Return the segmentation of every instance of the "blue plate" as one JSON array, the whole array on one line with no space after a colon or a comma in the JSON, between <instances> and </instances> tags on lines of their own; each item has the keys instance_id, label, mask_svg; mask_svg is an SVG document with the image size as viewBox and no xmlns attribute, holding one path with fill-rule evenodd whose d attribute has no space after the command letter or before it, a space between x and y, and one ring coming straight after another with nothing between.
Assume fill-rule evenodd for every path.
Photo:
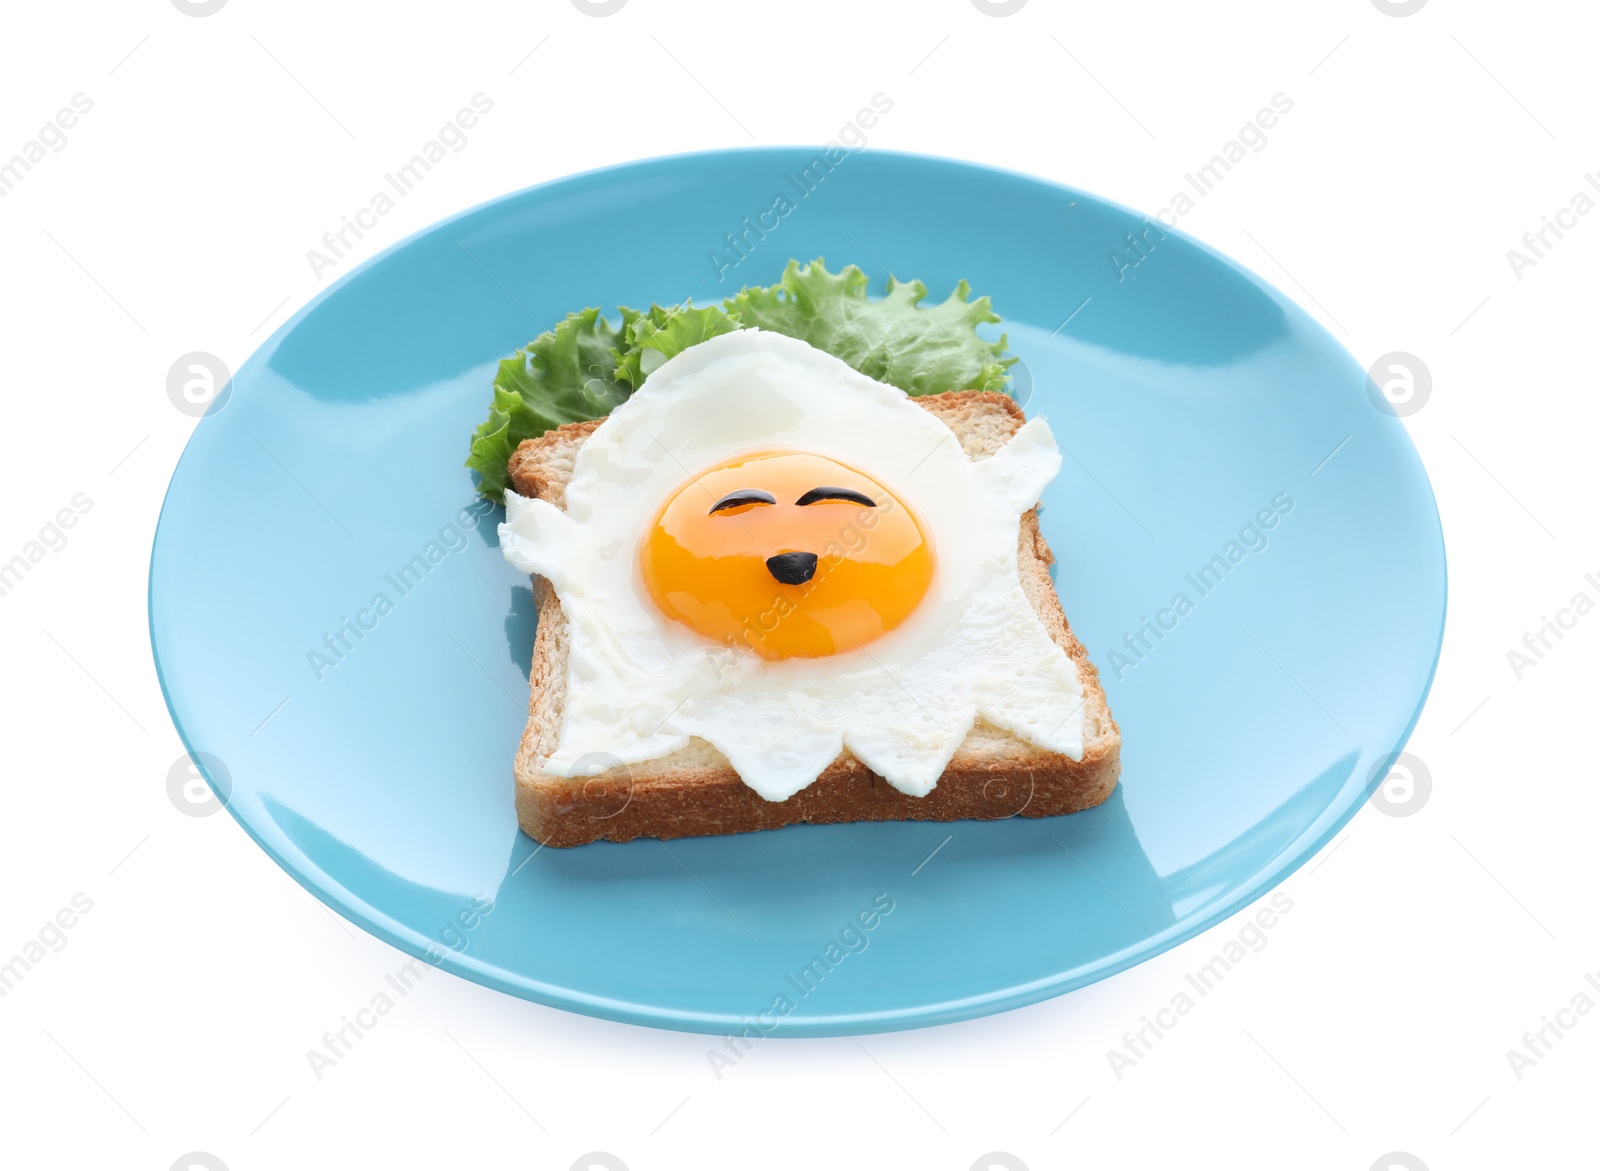
<instances>
[{"instance_id":1,"label":"blue plate","mask_svg":"<svg viewBox=\"0 0 1600 1171\"><path fill-rule=\"evenodd\" d=\"M185 743L239 822L278 863L329 906L388 942L469 979L539 1002L618 1020L698 1031L822 1035L906 1028L987 1014L1070 991L1160 953L1258 898L1298 867L1355 813L1415 724L1436 664L1446 604L1443 540L1428 481L1400 420L1375 406L1364 369L1282 293L1209 248L1087 194L1019 175L930 158L871 152L844 156L821 177L810 150L772 149L670 157L584 174L506 196L424 231L350 272L295 316L249 359L200 423L175 472L156 531L149 588L153 647L168 705ZM803 826L730 837L541 849L517 831L510 766L523 727L534 618L529 583L502 560L463 463L469 430L484 416L495 363L573 308L714 299L817 255L863 266L879 290L889 273L923 279L938 299L964 277L1003 314L1028 411L1047 415L1068 456L1041 512L1067 614L1098 665L1123 736L1123 783L1101 808L1055 819Z\"/></svg>"}]
</instances>

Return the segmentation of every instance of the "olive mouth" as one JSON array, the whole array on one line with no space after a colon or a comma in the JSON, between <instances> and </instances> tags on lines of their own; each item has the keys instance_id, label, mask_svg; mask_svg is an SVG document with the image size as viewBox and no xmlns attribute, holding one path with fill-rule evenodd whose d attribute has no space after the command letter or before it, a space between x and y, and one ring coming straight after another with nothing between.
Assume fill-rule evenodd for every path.
<instances>
[{"instance_id":1,"label":"olive mouth","mask_svg":"<svg viewBox=\"0 0 1600 1171\"><path fill-rule=\"evenodd\" d=\"M780 583L787 585L799 585L808 582L814 575L818 560L817 554L807 552L787 552L767 558L765 563L772 577Z\"/></svg>"}]
</instances>

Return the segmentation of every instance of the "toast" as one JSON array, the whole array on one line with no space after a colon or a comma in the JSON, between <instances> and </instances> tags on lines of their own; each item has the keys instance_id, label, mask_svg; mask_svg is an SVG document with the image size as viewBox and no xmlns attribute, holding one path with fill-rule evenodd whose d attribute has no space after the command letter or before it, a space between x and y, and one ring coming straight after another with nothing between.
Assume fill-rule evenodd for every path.
<instances>
[{"instance_id":1,"label":"toast","mask_svg":"<svg viewBox=\"0 0 1600 1171\"><path fill-rule=\"evenodd\" d=\"M545 578L533 576L538 623L531 665L529 717L514 765L517 816L523 832L544 845L567 847L602 839L624 842L640 836L664 839L743 832L792 824L911 819L939 821L1053 816L1091 808L1109 797L1120 774L1120 737L1096 669L1069 626L1047 569L1054 559L1039 530L1036 506L1021 516L1017 562L1024 593L1051 637L1076 664L1085 695L1084 751L1080 760L1043 750L979 719L930 793L918 798L898 791L845 750L810 785L783 801L768 801L746 785L722 754L702 739L661 758L569 779L545 773L541 765L556 749L568 679L568 628L559 597ZM1020 407L1006 394L960 391L911 399L951 428L968 459L983 460L1002 448L1025 421ZM508 461L515 492L565 508L565 492L579 448L603 420L567 424L521 443Z\"/></svg>"}]
</instances>

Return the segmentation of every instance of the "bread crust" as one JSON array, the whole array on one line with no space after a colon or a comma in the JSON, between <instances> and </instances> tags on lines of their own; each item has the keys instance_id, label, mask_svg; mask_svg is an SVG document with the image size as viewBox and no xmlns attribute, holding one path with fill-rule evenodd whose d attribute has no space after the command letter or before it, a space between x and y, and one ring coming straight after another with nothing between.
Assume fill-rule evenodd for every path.
<instances>
[{"instance_id":1,"label":"bread crust","mask_svg":"<svg viewBox=\"0 0 1600 1171\"><path fill-rule=\"evenodd\" d=\"M567 625L559 598L546 578L533 577L538 620L530 676L529 719L515 760L516 807L521 830L546 846L569 847L597 840L668 839L769 829L800 822L988 819L1055 816L1094 807L1110 795L1120 774L1120 732L1109 710L1098 672L1068 623L1047 569L1054 557L1040 531L1036 507L1021 515L1017 563L1024 591L1051 637L1076 664L1085 694L1085 748L1081 761L1046 751L980 721L964 740L934 789L922 798L901 793L845 750L809 786L782 802L768 801L744 783L722 755L703 740L660 760L614 768L588 778L561 778L543 772L542 764L556 749L567 674ZM986 459L1007 442L1024 421L1021 409L1009 396L992 392L960 391L912 399L951 427L969 458ZM564 425L520 444L508 464L513 490L562 507L577 451L603 419Z\"/></svg>"}]
</instances>

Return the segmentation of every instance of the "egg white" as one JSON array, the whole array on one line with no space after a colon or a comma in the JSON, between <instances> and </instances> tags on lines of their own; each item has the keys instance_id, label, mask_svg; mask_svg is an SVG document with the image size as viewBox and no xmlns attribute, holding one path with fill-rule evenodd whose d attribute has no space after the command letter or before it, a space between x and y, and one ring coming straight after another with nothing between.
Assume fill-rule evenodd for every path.
<instances>
[{"instance_id":1,"label":"egg white","mask_svg":"<svg viewBox=\"0 0 1600 1171\"><path fill-rule=\"evenodd\" d=\"M765 331L741 330L696 345L663 364L589 436L578 452L562 509L507 491L507 521L498 527L502 551L512 565L551 580L571 628L567 691L557 748L543 768L568 777L583 758L603 753L629 765L666 756L700 737L722 753L746 784L768 800L782 801L809 785L845 748L898 790L919 797L931 791L978 717L1048 751L1082 759L1084 691L1075 664L1050 637L1022 591L1016 562L1020 519L1061 467L1061 456L1045 419L1035 416L993 457L973 462L948 427L903 393L800 341ZM776 447L812 451L863 469L919 513L932 538L936 570L927 594L909 619L866 646L826 657L769 660L722 646L661 615L646 591L638 567L639 544L666 498L691 476L737 455Z\"/></svg>"}]
</instances>

